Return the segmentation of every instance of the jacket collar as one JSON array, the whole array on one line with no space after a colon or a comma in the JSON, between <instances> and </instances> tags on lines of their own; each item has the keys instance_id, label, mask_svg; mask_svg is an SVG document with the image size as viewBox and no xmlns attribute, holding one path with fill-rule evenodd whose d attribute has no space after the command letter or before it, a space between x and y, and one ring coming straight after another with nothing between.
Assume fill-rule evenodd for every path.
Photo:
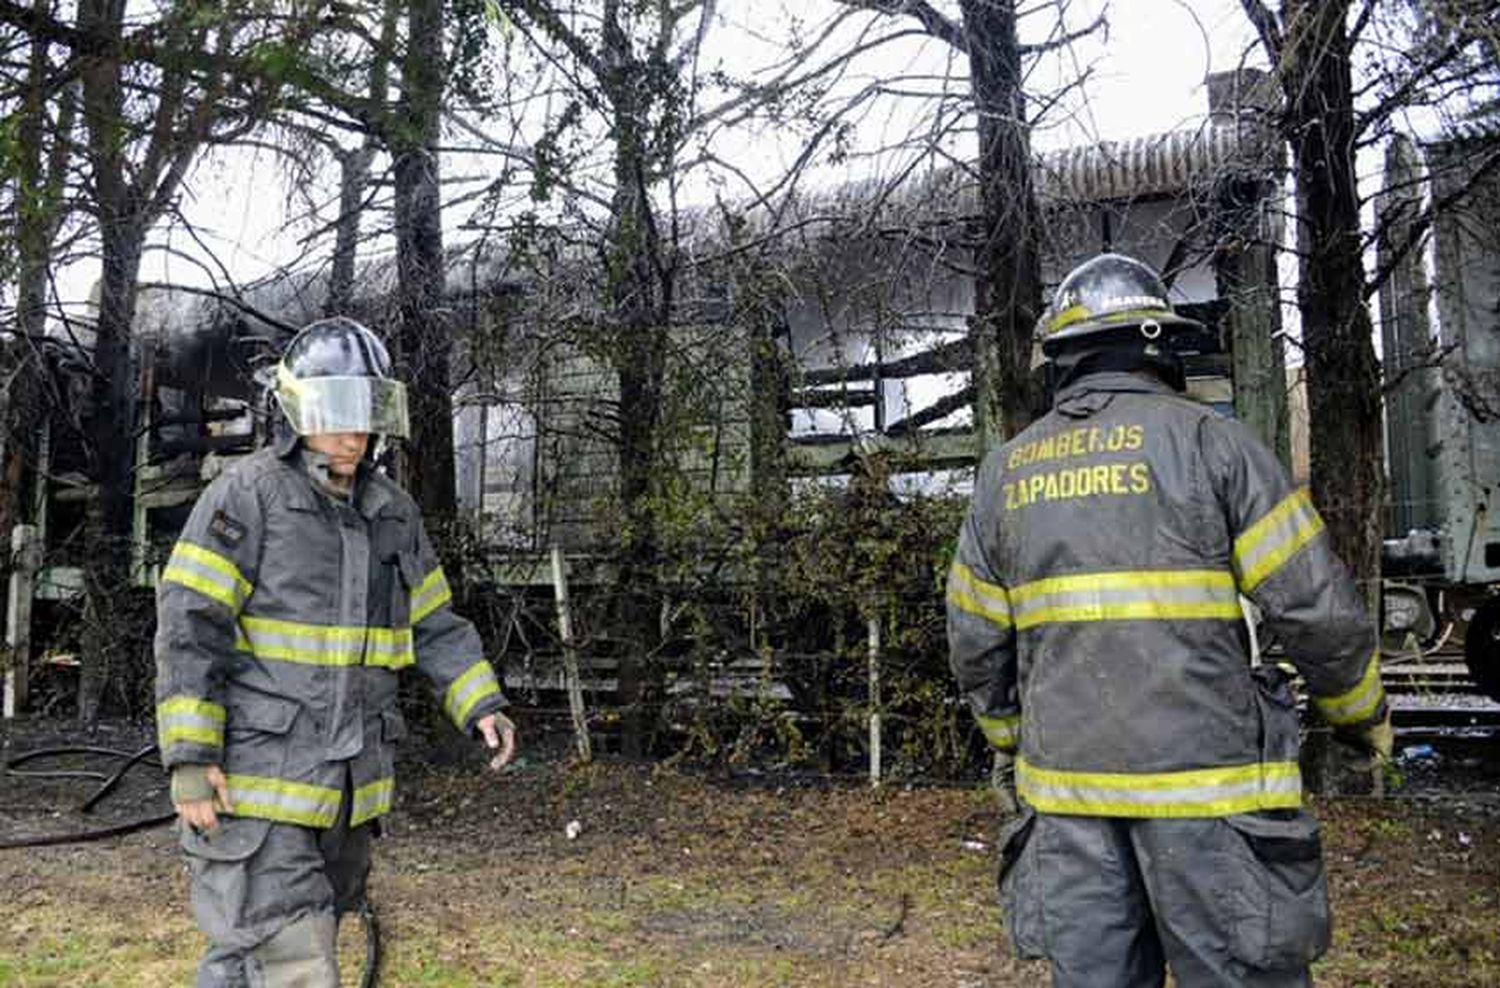
<instances>
[{"instance_id":1,"label":"jacket collar","mask_svg":"<svg viewBox=\"0 0 1500 988\"><path fill-rule=\"evenodd\" d=\"M1073 382L1058 392L1055 400L1057 404L1095 392L1112 393L1146 393L1173 396L1180 394L1166 383L1148 374L1113 371L1089 374Z\"/></svg>"}]
</instances>

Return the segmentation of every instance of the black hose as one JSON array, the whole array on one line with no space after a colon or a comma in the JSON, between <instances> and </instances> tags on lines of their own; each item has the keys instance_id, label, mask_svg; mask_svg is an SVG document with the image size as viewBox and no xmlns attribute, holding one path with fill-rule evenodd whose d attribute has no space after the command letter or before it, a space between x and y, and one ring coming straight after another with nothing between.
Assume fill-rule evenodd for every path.
<instances>
[{"instance_id":1,"label":"black hose","mask_svg":"<svg viewBox=\"0 0 1500 988\"><path fill-rule=\"evenodd\" d=\"M44 779L53 778L92 778L108 784L110 776L102 772L87 770L50 769L21 771L19 766L40 758L71 754L92 754L131 759L127 766L140 757L139 752L133 759L127 751L99 746L80 745L38 749L12 757L6 764L7 774L19 777ZM154 744L146 750L147 755L156 748Z\"/></svg>"},{"instance_id":2,"label":"black hose","mask_svg":"<svg viewBox=\"0 0 1500 988\"><path fill-rule=\"evenodd\" d=\"M176 816L175 812L94 830L65 834L59 834L28 838L0 841L0 850L89 842L123 835L160 826L175 820Z\"/></svg>"},{"instance_id":3,"label":"black hose","mask_svg":"<svg viewBox=\"0 0 1500 988\"><path fill-rule=\"evenodd\" d=\"M373 988L377 985L380 959L380 945L378 924L373 905L366 897L361 906L359 912L365 928L366 940L366 951L364 969L360 984L362 988Z\"/></svg>"},{"instance_id":4,"label":"black hose","mask_svg":"<svg viewBox=\"0 0 1500 988\"><path fill-rule=\"evenodd\" d=\"M157 752L157 745L152 743L135 752L90 745L66 746L39 749L13 756L6 763L6 774L29 778L93 778L101 780L101 785L79 808L82 813L90 813L100 800L113 791L129 770ZM110 838L160 826L175 819L174 811L120 824L81 832L0 841L0 850L87 842ZM82 770L19 770L19 766L40 758L73 754L95 754L124 759L123 764L111 774Z\"/></svg>"},{"instance_id":5,"label":"black hose","mask_svg":"<svg viewBox=\"0 0 1500 988\"><path fill-rule=\"evenodd\" d=\"M95 754L118 757L128 757L130 752L115 748L87 745L72 745L37 749L14 756L7 761L6 766L7 770L14 770L17 766L36 759L65 754Z\"/></svg>"},{"instance_id":6,"label":"black hose","mask_svg":"<svg viewBox=\"0 0 1500 988\"><path fill-rule=\"evenodd\" d=\"M112 775L106 779L96 792L80 806L80 812L85 813L91 812L94 806L114 789L132 767L160 750L154 742L145 746L127 758L120 768Z\"/></svg>"}]
</instances>

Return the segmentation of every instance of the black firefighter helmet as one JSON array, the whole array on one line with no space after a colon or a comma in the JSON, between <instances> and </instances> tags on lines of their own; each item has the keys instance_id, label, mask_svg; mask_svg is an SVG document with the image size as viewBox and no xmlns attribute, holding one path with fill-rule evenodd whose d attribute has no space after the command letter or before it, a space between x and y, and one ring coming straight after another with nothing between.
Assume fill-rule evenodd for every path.
<instances>
[{"instance_id":1,"label":"black firefighter helmet","mask_svg":"<svg viewBox=\"0 0 1500 988\"><path fill-rule=\"evenodd\" d=\"M1122 254L1104 253L1078 266L1065 277L1038 323L1036 337L1042 353L1067 380L1095 370L1130 370L1149 367L1161 373L1179 390L1183 387L1183 362L1170 343L1178 333L1202 333L1204 324L1177 314L1167 299L1168 292L1159 276L1146 264Z\"/></svg>"},{"instance_id":2,"label":"black firefighter helmet","mask_svg":"<svg viewBox=\"0 0 1500 988\"><path fill-rule=\"evenodd\" d=\"M287 347L276 369L275 394L287 421L298 435L347 432L406 437L409 433L405 385L391 377L391 362L386 348L374 333L357 321L343 316L318 320L301 329Z\"/></svg>"}]
</instances>

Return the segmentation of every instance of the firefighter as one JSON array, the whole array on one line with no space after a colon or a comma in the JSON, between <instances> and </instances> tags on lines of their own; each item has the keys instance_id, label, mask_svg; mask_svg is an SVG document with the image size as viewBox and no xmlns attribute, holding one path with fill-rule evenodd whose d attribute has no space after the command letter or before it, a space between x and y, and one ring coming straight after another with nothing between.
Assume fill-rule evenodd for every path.
<instances>
[{"instance_id":1,"label":"firefighter","mask_svg":"<svg viewBox=\"0 0 1500 988\"><path fill-rule=\"evenodd\" d=\"M158 736L190 869L193 912L212 943L198 970L197 986L337 986L335 939L338 916L362 906L372 838L393 797L394 745L406 732L396 701L398 670L414 665L427 675L446 714L461 731L477 731L496 753L490 766L502 768L515 750L515 728L502 712L502 694L474 627L451 609L449 588L412 498L371 466L373 442L408 434L405 388L392 378L387 351L370 330L347 317L312 322L291 340L276 370L275 393L288 428L275 445L231 465L200 497L160 578L156 643Z\"/></svg>"},{"instance_id":2,"label":"firefighter","mask_svg":"<svg viewBox=\"0 0 1500 988\"><path fill-rule=\"evenodd\" d=\"M1037 331L1057 389L1051 412L985 457L947 583L950 664L979 724L996 750L1014 754L1014 785L1022 809L1002 834L1001 897L1009 938L1019 956L1049 958L1057 986L1159 986L1169 966L1179 985L1301 986L1330 941L1327 890L1317 826L1302 804L1295 697L1276 666L1252 667L1241 594L1258 606L1327 723L1379 756L1389 756L1392 737L1373 627L1307 493L1290 485L1281 464L1246 428L1183 396L1185 371L1175 341L1203 327L1173 312L1157 274L1135 259L1108 253L1082 264L1063 280Z\"/></svg>"}]
</instances>

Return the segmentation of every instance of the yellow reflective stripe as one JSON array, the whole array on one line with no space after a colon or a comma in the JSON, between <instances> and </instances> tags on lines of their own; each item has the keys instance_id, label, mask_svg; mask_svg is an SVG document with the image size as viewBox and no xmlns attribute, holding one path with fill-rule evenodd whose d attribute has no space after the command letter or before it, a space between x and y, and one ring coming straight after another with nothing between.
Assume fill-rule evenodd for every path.
<instances>
[{"instance_id":1,"label":"yellow reflective stripe","mask_svg":"<svg viewBox=\"0 0 1500 988\"><path fill-rule=\"evenodd\" d=\"M989 717L976 713L975 718L990 744L998 748L1009 749L1016 747L1020 738L1021 715L1017 714L998 717Z\"/></svg>"},{"instance_id":2,"label":"yellow reflective stripe","mask_svg":"<svg viewBox=\"0 0 1500 988\"><path fill-rule=\"evenodd\" d=\"M1357 723L1368 719L1375 714L1384 700L1384 693L1380 675L1380 656L1378 648L1368 661L1359 682L1348 691L1328 697L1314 697L1314 703L1327 721L1332 725L1339 726Z\"/></svg>"},{"instance_id":3,"label":"yellow reflective stripe","mask_svg":"<svg viewBox=\"0 0 1500 988\"><path fill-rule=\"evenodd\" d=\"M1016 793L1038 811L1065 814L1132 817L1214 817L1263 809L1294 808L1301 806L1301 781L1297 762L1274 762L1160 773L1104 773L1063 771L1037 768L1020 757L1016 763Z\"/></svg>"},{"instance_id":4,"label":"yellow reflective stripe","mask_svg":"<svg viewBox=\"0 0 1500 988\"><path fill-rule=\"evenodd\" d=\"M1082 304L1075 304L1064 309L1055 314L1048 322L1046 332L1052 334L1075 322L1081 321L1090 315L1090 310Z\"/></svg>"},{"instance_id":5,"label":"yellow reflective stripe","mask_svg":"<svg viewBox=\"0 0 1500 988\"><path fill-rule=\"evenodd\" d=\"M174 582L194 590L223 604L236 614L253 590L252 585L246 581L232 561L217 553L189 542L178 541L162 575L163 581Z\"/></svg>"},{"instance_id":6,"label":"yellow reflective stripe","mask_svg":"<svg viewBox=\"0 0 1500 988\"><path fill-rule=\"evenodd\" d=\"M1016 629L1026 629L1043 623L1131 620L1216 619L1237 621L1243 618L1232 573L1219 570L1164 570L1074 574L1035 581L1009 589L1009 598Z\"/></svg>"},{"instance_id":7,"label":"yellow reflective stripe","mask_svg":"<svg viewBox=\"0 0 1500 988\"><path fill-rule=\"evenodd\" d=\"M351 813L350 826L357 826L376 816L389 812L393 805L394 779L387 777L354 789Z\"/></svg>"},{"instance_id":8,"label":"yellow reflective stripe","mask_svg":"<svg viewBox=\"0 0 1500 988\"><path fill-rule=\"evenodd\" d=\"M1161 317L1164 313L1159 309L1132 309L1103 313L1096 316L1088 307L1082 304L1076 304L1063 310L1049 320L1046 330L1046 335L1052 335L1077 322L1092 318L1100 322L1111 323L1137 322L1142 320Z\"/></svg>"},{"instance_id":9,"label":"yellow reflective stripe","mask_svg":"<svg viewBox=\"0 0 1500 988\"><path fill-rule=\"evenodd\" d=\"M1234 540L1233 565L1239 576L1239 587L1248 594L1323 530L1324 524L1305 489L1299 489L1288 496Z\"/></svg>"},{"instance_id":10,"label":"yellow reflective stripe","mask_svg":"<svg viewBox=\"0 0 1500 988\"><path fill-rule=\"evenodd\" d=\"M240 619L236 648L254 653L258 658L321 666L354 666L362 663L385 668L401 668L415 662L410 629L369 628L353 626L320 625L243 615Z\"/></svg>"},{"instance_id":11,"label":"yellow reflective stripe","mask_svg":"<svg viewBox=\"0 0 1500 988\"><path fill-rule=\"evenodd\" d=\"M417 624L436 609L451 600L451 591L442 568L439 566L429 573L418 587L411 592L410 620L413 625Z\"/></svg>"},{"instance_id":12,"label":"yellow reflective stripe","mask_svg":"<svg viewBox=\"0 0 1500 988\"><path fill-rule=\"evenodd\" d=\"M187 695L169 697L156 706L157 717L186 714L217 722L222 725L226 719L226 714L222 705Z\"/></svg>"},{"instance_id":13,"label":"yellow reflective stripe","mask_svg":"<svg viewBox=\"0 0 1500 988\"><path fill-rule=\"evenodd\" d=\"M158 728L158 744L163 750L178 742L189 742L219 748L223 747L223 730L206 727L198 727L186 725L172 725Z\"/></svg>"},{"instance_id":14,"label":"yellow reflective stripe","mask_svg":"<svg viewBox=\"0 0 1500 988\"><path fill-rule=\"evenodd\" d=\"M475 663L451 684L445 694L444 707L450 718L461 730L465 727L468 716L479 702L485 698L499 693L499 688L489 663L482 659Z\"/></svg>"},{"instance_id":15,"label":"yellow reflective stripe","mask_svg":"<svg viewBox=\"0 0 1500 988\"><path fill-rule=\"evenodd\" d=\"M231 774L226 777L233 814L317 827L330 827L336 821L342 793L337 789L265 777Z\"/></svg>"},{"instance_id":16,"label":"yellow reflective stripe","mask_svg":"<svg viewBox=\"0 0 1500 988\"><path fill-rule=\"evenodd\" d=\"M966 612L986 619L1004 628L1010 628L1012 624L1011 610L1006 591L1002 586L984 581L975 575L970 568L961 562L955 561L950 571L947 589L947 599L950 604Z\"/></svg>"},{"instance_id":17,"label":"yellow reflective stripe","mask_svg":"<svg viewBox=\"0 0 1500 988\"><path fill-rule=\"evenodd\" d=\"M194 743L216 748L222 748L225 718L224 708L218 704L188 696L172 696L156 706L158 744L164 750L179 742Z\"/></svg>"},{"instance_id":18,"label":"yellow reflective stripe","mask_svg":"<svg viewBox=\"0 0 1500 988\"><path fill-rule=\"evenodd\" d=\"M414 664L415 658L412 632L410 628L393 629L389 628L370 627L368 633L365 656L365 665L393 669L399 669Z\"/></svg>"}]
</instances>

